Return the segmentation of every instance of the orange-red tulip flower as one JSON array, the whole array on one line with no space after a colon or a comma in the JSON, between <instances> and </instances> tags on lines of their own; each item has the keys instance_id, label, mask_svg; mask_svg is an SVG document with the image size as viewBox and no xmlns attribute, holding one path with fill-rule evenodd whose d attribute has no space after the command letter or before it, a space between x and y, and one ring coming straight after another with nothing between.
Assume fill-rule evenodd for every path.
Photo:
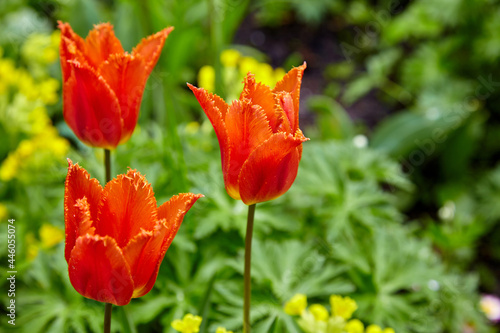
<instances>
[{"instance_id":1,"label":"orange-red tulip flower","mask_svg":"<svg viewBox=\"0 0 500 333\"><path fill-rule=\"evenodd\" d=\"M66 231L65 250L65 258L68 263L70 281L77 292L88 298L117 305L126 305L133 298L141 297L149 292L155 283L160 265L167 250L178 230L186 213L201 196L190 193L179 194L158 207L151 185L135 170L130 170L107 183L103 189L96 179L91 179L86 170L68 160L69 166L65 186L64 210Z\"/></svg>"},{"instance_id":2,"label":"orange-red tulip flower","mask_svg":"<svg viewBox=\"0 0 500 333\"><path fill-rule=\"evenodd\" d=\"M146 81L157 62L166 39L173 27L167 28L142 40L130 53L124 51L120 42L115 36L112 25L104 23L95 26L84 40L74 32L68 23L59 22L59 28L61 32L60 55L63 78L63 115L68 125L80 140L90 146L112 149L129 139L137 123L140 105Z\"/></svg>"},{"instance_id":3,"label":"orange-red tulip flower","mask_svg":"<svg viewBox=\"0 0 500 333\"><path fill-rule=\"evenodd\" d=\"M188 85L195 95L214 128L220 145L223 175L226 189L229 195L235 199L241 199L245 204L249 205L274 199L282 195L290 188L296 177L302 153L302 143L307 140L299 128L299 105L300 89L303 73L306 67L305 62L303 65L292 69L276 85L274 89L254 80L254 76L249 73L244 80L244 87L239 99L229 105L220 97L210 93L203 89Z\"/></svg>"}]
</instances>

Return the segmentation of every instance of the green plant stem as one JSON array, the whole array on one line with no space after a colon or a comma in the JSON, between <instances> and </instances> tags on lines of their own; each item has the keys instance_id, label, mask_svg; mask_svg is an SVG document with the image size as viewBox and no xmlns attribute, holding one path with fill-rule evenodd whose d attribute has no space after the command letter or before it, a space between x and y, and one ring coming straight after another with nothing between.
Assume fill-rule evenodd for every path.
<instances>
[{"instance_id":1,"label":"green plant stem","mask_svg":"<svg viewBox=\"0 0 500 333\"><path fill-rule=\"evenodd\" d=\"M245 244L245 254L244 277L244 312L243 333L251 333L250 320L250 314L251 292L251 254L252 244L253 228L255 211L256 203L248 206L247 226Z\"/></svg>"},{"instance_id":2,"label":"green plant stem","mask_svg":"<svg viewBox=\"0 0 500 333\"><path fill-rule=\"evenodd\" d=\"M111 153L109 149L104 149L105 155L104 163L105 169L105 181L106 183L110 181L111 179L111 160L110 155Z\"/></svg>"},{"instance_id":3,"label":"green plant stem","mask_svg":"<svg viewBox=\"0 0 500 333\"><path fill-rule=\"evenodd\" d=\"M111 303L106 303L105 306L104 325L104 333L110 333L111 323L112 305Z\"/></svg>"},{"instance_id":4,"label":"green plant stem","mask_svg":"<svg viewBox=\"0 0 500 333\"><path fill-rule=\"evenodd\" d=\"M104 160L105 174L105 182L108 183L111 179L111 160L110 155L111 153L109 149L104 149L105 156ZM104 325L104 333L110 333L111 324L112 304L108 303L105 304Z\"/></svg>"}]
</instances>

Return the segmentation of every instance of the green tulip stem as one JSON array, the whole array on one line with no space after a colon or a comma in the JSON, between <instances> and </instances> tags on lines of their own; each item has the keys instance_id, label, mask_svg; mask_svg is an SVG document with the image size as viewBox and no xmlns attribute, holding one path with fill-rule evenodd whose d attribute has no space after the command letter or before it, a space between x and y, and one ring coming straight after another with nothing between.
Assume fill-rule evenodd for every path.
<instances>
[{"instance_id":1,"label":"green tulip stem","mask_svg":"<svg viewBox=\"0 0 500 333\"><path fill-rule=\"evenodd\" d=\"M111 329L111 320L112 308L112 304L110 303L106 303L105 306L104 325L104 333L109 333L111 332L110 327Z\"/></svg>"},{"instance_id":2,"label":"green tulip stem","mask_svg":"<svg viewBox=\"0 0 500 333\"><path fill-rule=\"evenodd\" d=\"M244 312L243 333L251 333L250 318L251 289L251 253L252 243L253 229L255 210L256 204L248 205L248 212L247 225L245 245L245 254L244 277Z\"/></svg>"},{"instance_id":3,"label":"green tulip stem","mask_svg":"<svg viewBox=\"0 0 500 333\"><path fill-rule=\"evenodd\" d=\"M111 179L111 153L109 149L104 149L105 155L104 161L105 171L105 181L106 183L110 181Z\"/></svg>"},{"instance_id":4,"label":"green tulip stem","mask_svg":"<svg viewBox=\"0 0 500 333\"><path fill-rule=\"evenodd\" d=\"M110 333L111 323L112 305L111 303L107 303L105 304L104 325L104 333ZM110 155L111 153L109 149L104 149L105 156L104 160L105 174L105 182L108 183L111 179L111 160Z\"/></svg>"}]
</instances>

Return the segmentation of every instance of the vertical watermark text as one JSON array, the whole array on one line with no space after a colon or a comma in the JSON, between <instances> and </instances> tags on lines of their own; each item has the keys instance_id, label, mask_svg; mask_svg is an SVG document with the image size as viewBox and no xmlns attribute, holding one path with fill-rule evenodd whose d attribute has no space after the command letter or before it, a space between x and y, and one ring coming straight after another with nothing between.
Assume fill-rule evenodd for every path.
<instances>
[{"instance_id":1,"label":"vertical watermark text","mask_svg":"<svg viewBox=\"0 0 500 333\"><path fill-rule=\"evenodd\" d=\"M9 318L8 323L15 326L16 312L15 296L16 288L16 276L17 272L15 264L16 248L16 238L15 219L9 219L7 225L8 229L7 231L8 261L7 267L8 267L7 273L8 275L7 280L9 281L8 286L8 291L7 295L9 300L7 304L7 317Z\"/></svg>"}]
</instances>

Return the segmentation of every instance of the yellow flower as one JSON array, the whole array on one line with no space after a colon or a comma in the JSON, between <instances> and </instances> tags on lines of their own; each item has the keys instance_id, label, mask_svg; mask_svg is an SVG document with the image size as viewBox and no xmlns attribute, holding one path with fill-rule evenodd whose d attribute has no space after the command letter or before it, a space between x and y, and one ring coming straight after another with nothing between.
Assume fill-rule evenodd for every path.
<instances>
[{"instance_id":1,"label":"yellow flower","mask_svg":"<svg viewBox=\"0 0 500 333\"><path fill-rule=\"evenodd\" d=\"M215 333L233 333L233 331L229 331L225 328L221 327L218 327Z\"/></svg>"},{"instance_id":2,"label":"yellow flower","mask_svg":"<svg viewBox=\"0 0 500 333\"><path fill-rule=\"evenodd\" d=\"M220 58L221 62L224 67L236 67L241 56L241 54L236 50L232 49L228 49L221 52Z\"/></svg>"},{"instance_id":3,"label":"yellow flower","mask_svg":"<svg viewBox=\"0 0 500 333\"><path fill-rule=\"evenodd\" d=\"M191 314L186 314L182 320L178 319L174 320L171 325L173 328L179 332L184 333L194 333L199 332L199 328L203 319L199 316L195 316Z\"/></svg>"},{"instance_id":4,"label":"yellow flower","mask_svg":"<svg viewBox=\"0 0 500 333\"><path fill-rule=\"evenodd\" d=\"M366 333L382 333L382 330L380 326L373 324L371 325L369 325L366 329Z\"/></svg>"},{"instance_id":5,"label":"yellow flower","mask_svg":"<svg viewBox=\"0 0 500 333\"><path fill-rule=\"evenodd\" d=\"M355 301L349 297L344 297L337 295L331 295L330 300L331 307L332 311L332 315L341 317L346 320L350 318L355 310L357 309L357 305Z\"/></svg>"},{"instance_id":6,"label":"yellow flower","mask_svg":"<svg viewBox=\"0 0 500 333\"><path fill-rule=\"evenodd\" d=\"M29 177L33 175L33 170L38 171L52 164L54 160L61 160L66 154L69 149L69 142L65 139L59 136L55 127L50 126L30 139L21 141L16 150L10 153L0 166L0 179L4 181L8 181L16 177L25 176Z\"/></svg>"},{"instance_id":7,"label":"yellow flower","mask_svg":"<svg viewBox=\"0 0 500 333\"><path fill-rule=\"evenodd\" d=\"M327 310L323 305L318 304L314 304L309 307L309 310L314 317L316 321L322 321L326 322L329 316L329 314Z\"/></svg>"},{"instance_id":8,"label":"yellow flower","mask_svg":"<svg viewBox=\"0 0 500 333\"><path fill-rule=\"evenodd\" d=\"M275 82L274 81L274 71L271 65L270 65L266 63L261 63L252 70L252 71L255 75L256 80L263 83L264 84L269 86L273 86L277 83Z\"/></svg>"},{"instance_id":9,"label":"yellow flower","mask_svg":"<svg viewBox=\"0 0 500 333\"><path fill-rule=\"evenodd\" d=\"M0 203L0 222L2 222L7 218L8 212L7 208L4 204Z\"/></svg>"},{"instance_id":10,"label":"yellow flower","mask_svg":"<svg viewBox=\"0 0 500 333\"><path fill-rule=\"evenodd\" d=\"M240 61L239 67L240 69L240 73L242 77L246 76L248 72L251 72L255 74L255 70L259 64L259 62L255 59L251 57L242 57Z\"/></svg>"},{"instance_id":11,"label":"yellow flower","mask_svg":"<svg viewBox=\"0 0 500 333\"><path fill-rule=\"evenodd\" d=\"M283 78L286 73L284 69L280 67L279 67L274 70L274 76L273 80L274 84L270 86L274 86L275 84L276 83Z\"/></svg>"},{"instance_id":12,"label":"yellow flower","mask_svg":"<svg viewBox=\"0 0 500 333\"><path fill-rule=\"evenodd\" d=\"M197 133L198 132L200 128L200 124L196 121L192 121L187 124L185 128L187 134L193 135Z\"/></svg>"},{"instance_id":13,"label":"yellow flower","mask_svg":"<svg viewBox=\"0 0 500 333\"><path fill-rule=\"evenodd\" d=\"M16 176L19 166L19 161L16 157L14 153L11 152L3 162L0 167L0 180L4 181L8 181L12 179Z\"/></svg>"},{"instance_id":14,"label":"yellow flower","mask_svg":"<svg viewBox=\"0 0 500 333\"><path fill-rule=\"evenodd\" d=\"M27 245L27 259L30 260L34 259L38 254L39 249L38 242L32 232L25 235L25 242Z\"/></svg>"},{"instance_id":15,"label":"yellow flower","mask_svg":"<svg viewBox=\"0 0 500 333\"><path fill-rule=\"evenodd\" d=\"M57 244L63 240L65 235L63 230L49 224L43 224L39 231L42 247L46 248L50 248Z\"/></svg>"},{"instance_id":16,"label":"yellow flower","mask_svg":"<svg viewBox=\"0 0 500 333\"><path fill-rule=\"evenodd\" d=\"M307 305L307 299L306 295L302 294L297 294L292 297L293 298L286 303L285 302L284 311L289 315L301 315L304 310L306 309Z\"/></svg>"},{"instance_id":17,"label":"yellow flower","mask_svg":"<svg viewBox=\"0 0 500 333\"><path fill-rule=\"evenodd\" d=\"M55 79L51 78L50 78L43 81L38 84L38 89L39 97L42 101L45 104L49 105L54 104L58 101L58 97L57 90L59 86L59 81Z\"/></svg>"},{"instance_id":18,"label":"yellow flower","mask_svg":"<svg viewBox=\"0 0 500 333\"><path fill-rule=\"evenodd\" d=\"M51 126L51 121L47 114L47 112L45 108L41 106L35 108L28 114L27 123L28 125L27 132L31 134L38 134L44 132L47 128L47 127Z\"/></svg>"},{"instance_id":19,"label":"yellow flower","mask_svg":"<svg viewBox=\"0 0 500 333\"><path fill-rule=\"evenodd\" d=\"M199 86L205 89L210 92L213 92L215 89L215 71L213 67L211 66L206 65L201 68L198 74L198 82Z\"/></svg>"},{"instance_id":20,"label":"yellow flower","mask_svg":"<svg viewBox=\"0 0 500 333\"><path fill-rule=\"evenodd\" d=\"M348 321L345 327L345 331L348 333L363 333L364 331L364 326L362 322L360 320L356 319L352 319Z\"/></svg>"},{"instance_id":21,"label":"yellow flower","mask_svg":"<svg viewBox=\"0 0 500 333\"><path fill-rule=\"evenodd\" d=\"M395 330L392 328L385 328L382 333L395 333Z\"/></svg>"}]
</instances>

